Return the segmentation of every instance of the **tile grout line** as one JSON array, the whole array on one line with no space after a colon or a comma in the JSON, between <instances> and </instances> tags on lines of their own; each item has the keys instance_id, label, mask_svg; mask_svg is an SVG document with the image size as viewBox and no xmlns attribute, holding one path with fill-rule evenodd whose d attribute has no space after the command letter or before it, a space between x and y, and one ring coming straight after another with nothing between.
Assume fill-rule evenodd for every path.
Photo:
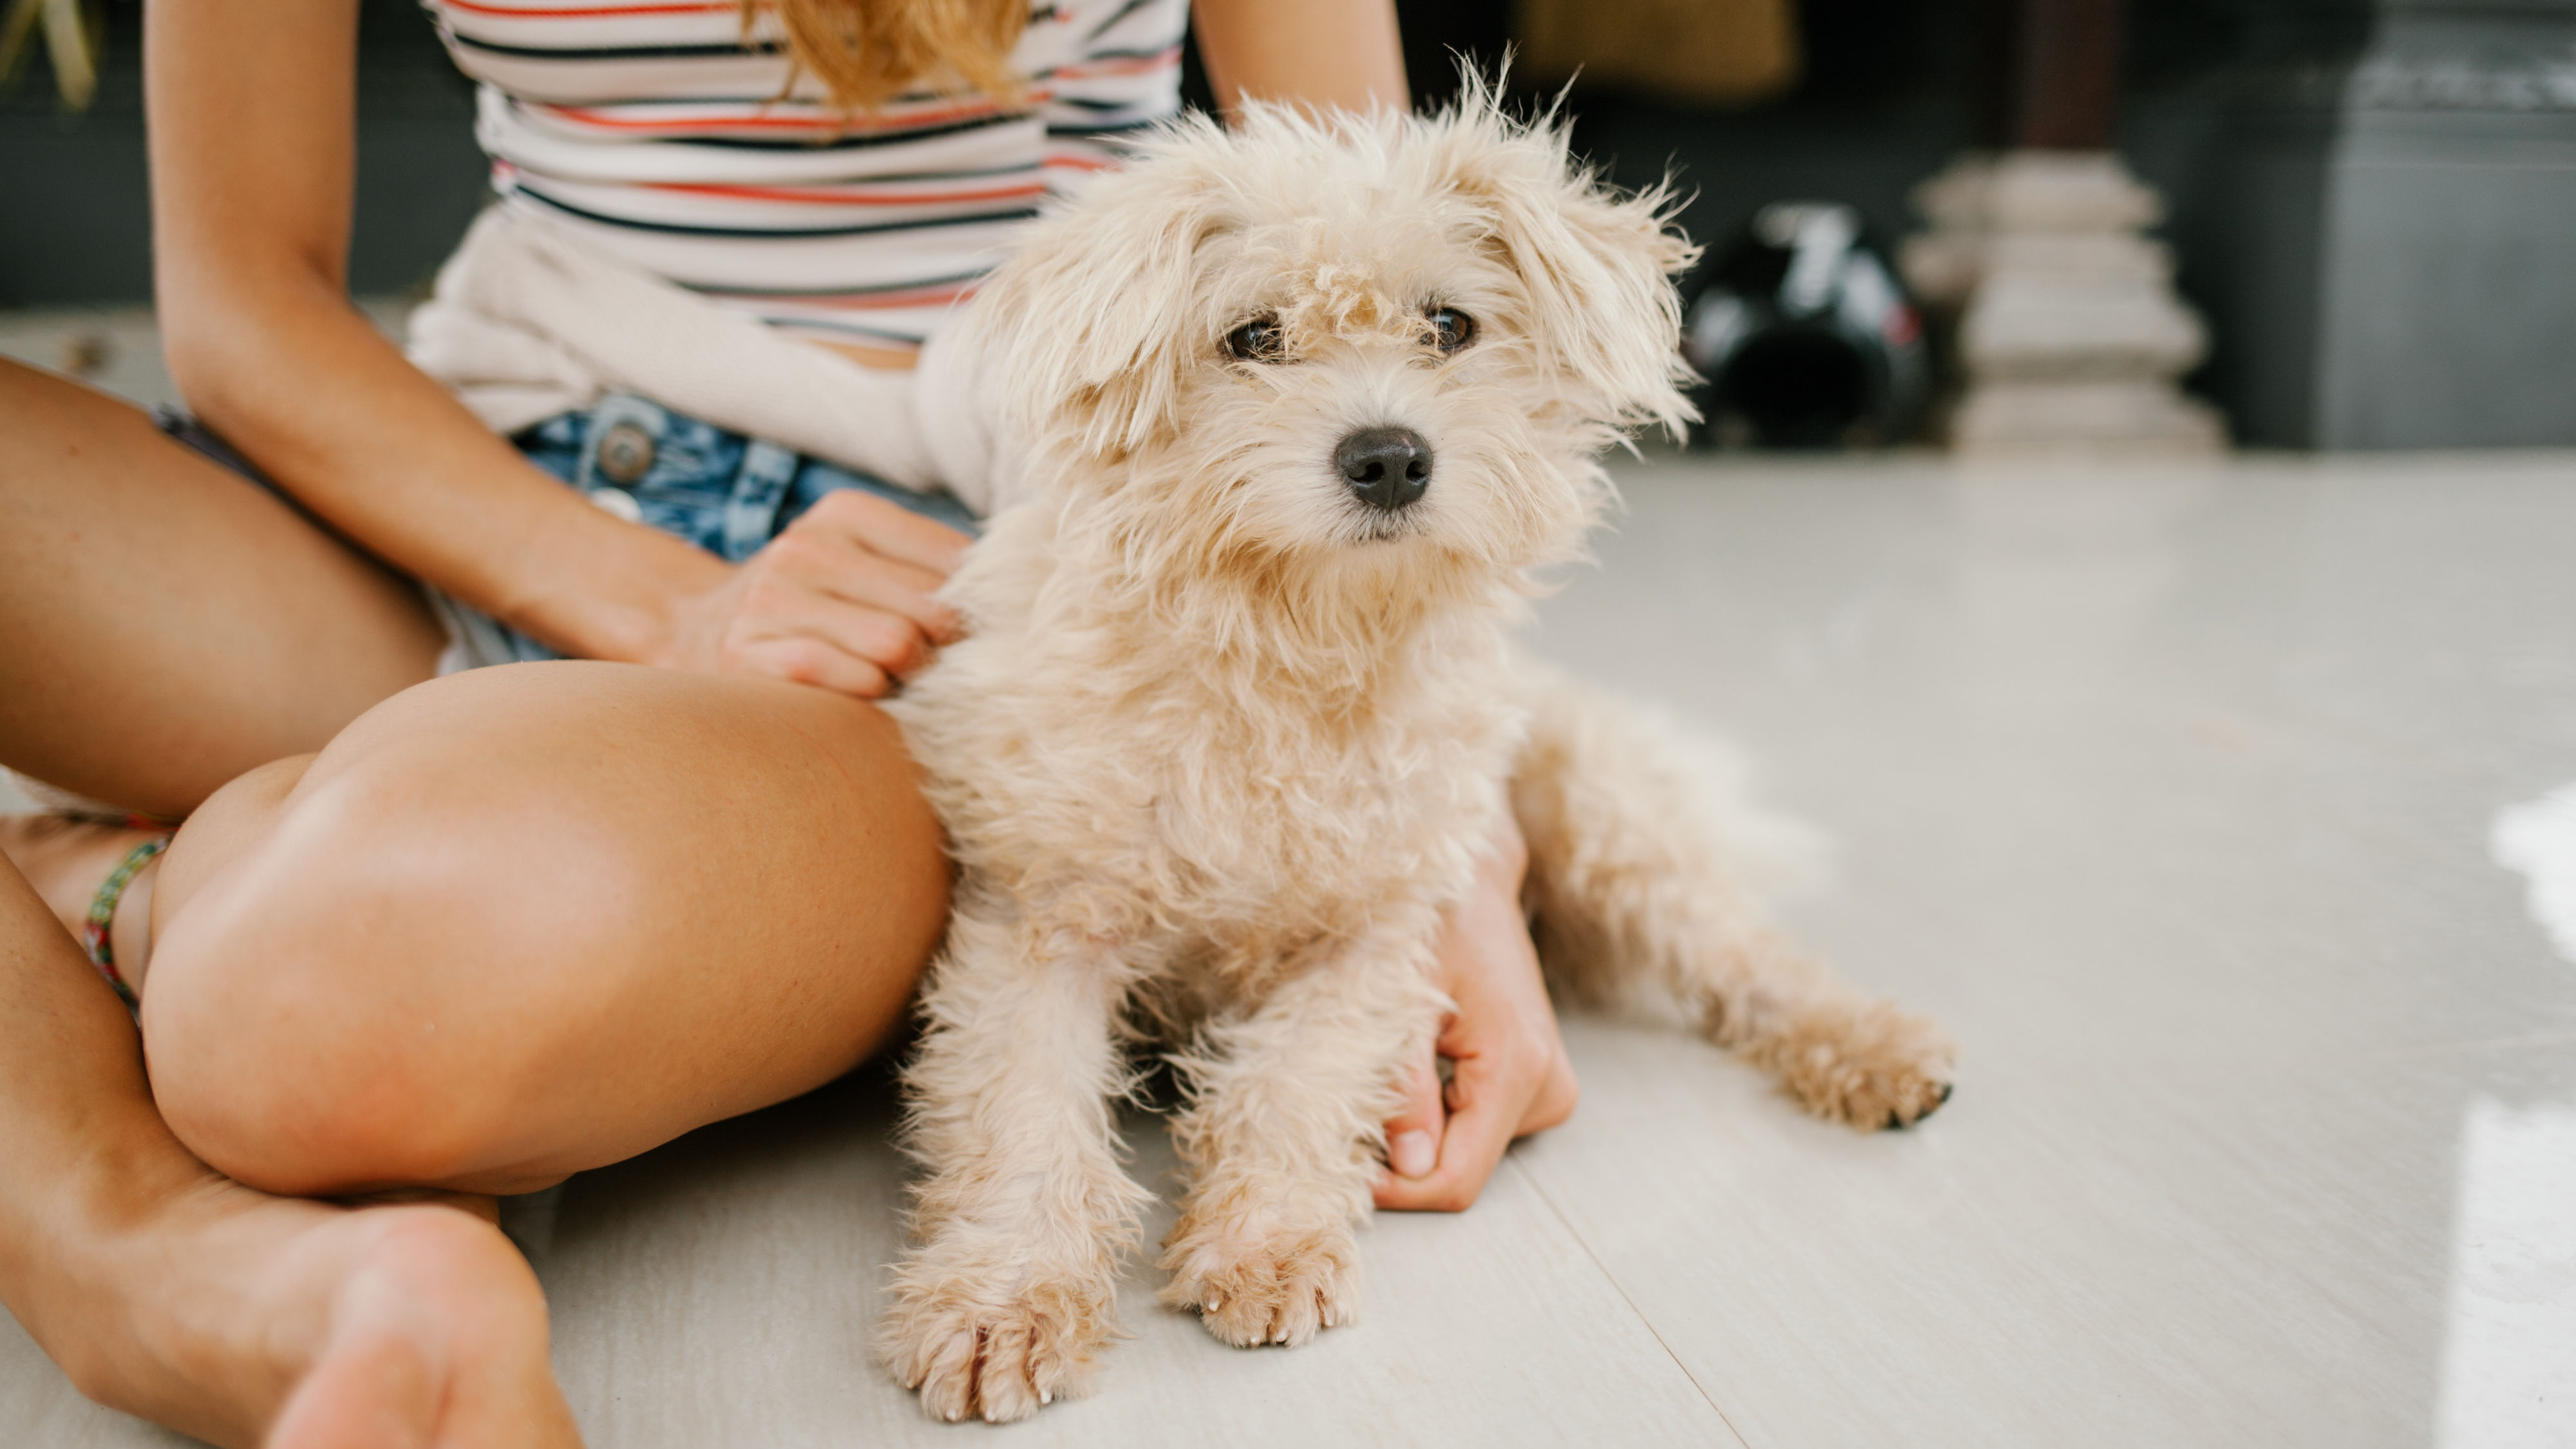
<instances>
[{"instance_id":1,"label":"tile grout line","mask_svg":"<svg viewBox=\"0 0 2576 1449\"><path fill-rule=\"evenodd\" d=\"M1569 1219L1533 1171L1516 1158L1506 1158L1509 1165L1531 1188L1616 1292L1709 1407L1736 1442L1745 1449L1752 1449L1750 1442L1733 1424L1723 1409L1664 1337L1660 1330L1635 1302L1619 1278L1606 1267L1585 1236Z\"/></svg>"}]
</instances>

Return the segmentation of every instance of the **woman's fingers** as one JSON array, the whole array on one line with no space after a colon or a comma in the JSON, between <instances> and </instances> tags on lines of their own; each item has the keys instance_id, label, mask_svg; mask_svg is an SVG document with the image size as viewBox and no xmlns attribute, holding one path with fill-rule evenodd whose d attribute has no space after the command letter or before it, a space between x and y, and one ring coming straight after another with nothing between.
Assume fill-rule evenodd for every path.
<instances>
[{"instance_id":1,"label":"woman's fingers","mask_svg":"<svg viewBox=\"0 0 2576 1449\"><path fill-rule=\"evenodd\" d=\"M943 580L928 571L906 564L880 558L873 569L849 571L828 581L828 591L849 602L902 614L919 626L935 646L954 642L963 635L962 619L953 607L933 595Z\"/></svg>"},{"instance_id":2,"label":"woman's fingers","mask_svg":"<svg viewBox=\"0 0 2576 1449\"><path fill-rule=\"evenodd\" d=\"M856 604L771 577L752 580L725 643L725 663L728 668L758 672L868 698L882 697L893 683L928 662L934 646L916 622L900 614Z\"/></svg>"},{"instance_id":3,"label":"woman's fingers","mask_svg":"<svg viewBox=\"0 0 2576 1449\"><path fill-rule=\"evenodd\" d=\"M892 677L871 662L816 639L790 636L749 641L729 651L729 664L738 672L758 674L815 686L862 699L880 699L891 689Z\"/></svg>"},{"instance_id":4,"label":"woman's fingers","mask_svg":"<svg viewBox=\"0 0 2576 1449\"><path fill-rule=\"evenodd\" d=\"M850 596L871 594L871 586L850 582L864 571L853 568L834 569L828 555L845 551L837 544L783 539L771 546L781 556L746 566L736 613L725 639L729 664L782 656L779 648L753 649L782 640L809 641L867 663L886 676L902 678L927 663L936 648L935 635L921 617L891 604L904 598L919 604L898 582L873 585L873 593L889 603L863 602ZM896 567L875 559L879 570ZM824 682L789 674L803 682Z\"/></svg>"},{"instance_id":5,"label":"woman's fingers","mask_svg":"<svg viewBox=\"0 0 2576 1449\"><path fill-rule=\"evenodd\" d=\"M862 490L844 489L828 495L727 577L721 587L687 600L677 613L671 643L651 661L683 669L759 673L866 698L882 697L898 681L927 664L939 646L960 636L962 621L954 609L934 596L971 542L966 535Z\"/></svg>"},{"instance_id":6,"label":"woman's fingers","mask_svg":"<svg viewBox=\"0 0 2576 1449\"><path fill-rule=\"evenodd\" d=\"M1446 1114L1435 1051L1427 1044L1409 1074L1405 1103L1386 1124L1387 1154L1390 1172L1382 1177L1378 1190L1378 1206L1397 1206L1387 1198L1395 1179L1426 1179L1437 1169Z\"/></svg>"},{"instance_id":7,"label":"woman's fingers","mask_svg":"<svg viewBox=\"0 0 2576 1449\"><path fill-rule=\"evenodd\" d=\"M956 569L972 539L955 529L901 507L891 501L859 489L843 489L825 495L789 531L813 529L839 535L876 554L929 571L943 580Z\"/></svg>"},{"instance_id":8,"label":"woman's fingers","mask_svg":"<svg viewBox=\"0 0 2576 1449\"><path fill-rule=\"evenodd\" d=\"M1441 1140L1437 1165L1429 1175L1417 1179L1391 1176L1380 1183L1375 1197L1379 1207L1400 1210L1463 1211L1475 1201L1516 1135L1528 1099L1514 1088L1509 1069L1492 1057L1457 1060L1447 1094L1449 1110Z\"/></svg>"},{"instance_id":9,"label":"woman's fingers","mask_svg":"<svg viewBox=\"0 0 2576 1449\"><path fill-rule=\"evenodd\" d=\"M798 529L772 542L764 565L783 580L849 604L899 614L913 621L934 642L951 642L960 633L957 611L933 596L945 576L923 567L873 552L854 535L827 529Z\"/></svg>"}]
</instances>

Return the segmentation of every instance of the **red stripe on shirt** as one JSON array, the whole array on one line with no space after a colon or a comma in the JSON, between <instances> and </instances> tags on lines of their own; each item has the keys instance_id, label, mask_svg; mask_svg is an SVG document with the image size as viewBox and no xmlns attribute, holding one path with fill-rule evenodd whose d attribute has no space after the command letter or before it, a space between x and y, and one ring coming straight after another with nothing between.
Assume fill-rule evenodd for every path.
<instances>
[{"instance_id":1,"label":"red stripe on shirt","mask_svg":"<svg viewBox=\"0 0 2576 1449\"><path fill-rule=\"evenodd\" d=\"M869 115L819 114L804 118L774 115L677 117L621 117L604 114L596 109L522 101L521 106L603 129L683 133L722 129L840 133L871 130L899 130L1004 114L1003 108L990 103L975 103L900 115ZM1042 91L1031 91L1028 100L1032 106L1050 98Z\"/></svg>"},{"instance_id":2,"label":"red stripe on shirt","mask_svg":"<svg viewBox=\"0 0 2576 1449\"><path fill-rule=\"evenodd\" d=\"M1181 49L1176 45L1154 55L1145 57L1117 57L1099 60L1077 62L1058 67L1049 73L1052 78L1144 74L1178 64Z\"/></svg>"},{"instance_id":3,"label":"red stripe on shirt","mask_svg":"<svg viewBox=\"0 0 2576 1449\"><path fill-rule=\"evenodd\" d=\"M648 15L722 13L738 11L739 6L729 3L677 3L599 6L563 8L498 6L462 0L440 0L441 7L478 14L517 19L606 18Z\"/></svg>"},{"instance_id":4,"label":"red stripe on shirt","mask_svg":"<svg viewBox=\"0 0 2576 1449\"><path fill-rule=\"evenodd\" d=\"M1044 183L1031 183L979 190L908 194L858 195L831 187L794 187L698 183L636 183L651 190L737 199L865 206L931 205L1026 197L1046 194Z\"/></svg>"},{"instance_id":5,"label":"red stripe on shirt","mask_svg":"<svg viewBox=\"0 0 2576 1449\"><path fill-rule=\"evenodd\" d=\"M974 295L981 281L937 287L863 294L746 294L704 289L700 294L720 300L753 305L788 306L851 311L888 310L944 304Z\"/></svg>"}]
</instances>

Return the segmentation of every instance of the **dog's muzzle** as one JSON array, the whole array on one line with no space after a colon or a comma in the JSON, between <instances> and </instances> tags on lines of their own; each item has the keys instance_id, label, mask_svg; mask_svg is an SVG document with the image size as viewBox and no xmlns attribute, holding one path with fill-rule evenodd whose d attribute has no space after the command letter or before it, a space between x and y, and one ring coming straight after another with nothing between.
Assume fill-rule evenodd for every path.
<instances>
[{"instance_id":1,"label":"dog's muzzle","mask_svg":"<svg viewBox=\"0 0 2576 1449\"><path fill-rule=\"evenodd\" d=\"M1380 425L1355 431L1343 439L1336 452L1337 467L1357 496L1373 509L1390 514L1410 506L1425 494L1434 459L1429 445L1413 430Z\"/></svg>"}]
</instances>

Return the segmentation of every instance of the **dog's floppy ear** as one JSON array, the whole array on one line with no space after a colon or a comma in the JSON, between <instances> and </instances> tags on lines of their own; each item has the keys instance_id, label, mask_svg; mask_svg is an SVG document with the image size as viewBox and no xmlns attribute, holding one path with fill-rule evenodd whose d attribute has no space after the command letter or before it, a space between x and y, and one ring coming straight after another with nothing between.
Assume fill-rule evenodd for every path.
<instances>
[{"instance_id":1,"label":"dog's floppy ear","mask_svg":"<svg viewBox=\"0 0 2576 1449\"><path fill-rule=\"evenodd\" d=\"M1490 85L1474 81L1455 108L1431 124L1442 142L1449 185L1486 218L1489 246L1522 281L1529 314L1519 322L1558 395L1593 421L1627 425L1656 422L1677 434L1696 413L1679 387L1691 376L1679 350L1681 317L1671 275L1689 266L1698 250L1668 226L1672 200L1664 187L1631 196L1614 195L1570 159L1563 128L1549 117L1525 126L1504 115Z\"/></svg>"},{"instance_id":2,"label":"dog's floppy ear","mask_svg":"<svg viewBox=\"0 0 2576 1449\"><path fill-rule=\"evenodd\" d=\"M1174 429L1182 370L1207 331L1197 284L1200 246L1217 225L1203 180L1185 157L1214 125L1201 118L1180 125L1150 148L1172 160L1093 179L1081 202L1031 227L1020 250L992 275L978 299L979 325L1000 344L995 378L1000 398L1042 447L1074 447L1092 458L1117 458Z\"/></svg>"}]
</instances>

